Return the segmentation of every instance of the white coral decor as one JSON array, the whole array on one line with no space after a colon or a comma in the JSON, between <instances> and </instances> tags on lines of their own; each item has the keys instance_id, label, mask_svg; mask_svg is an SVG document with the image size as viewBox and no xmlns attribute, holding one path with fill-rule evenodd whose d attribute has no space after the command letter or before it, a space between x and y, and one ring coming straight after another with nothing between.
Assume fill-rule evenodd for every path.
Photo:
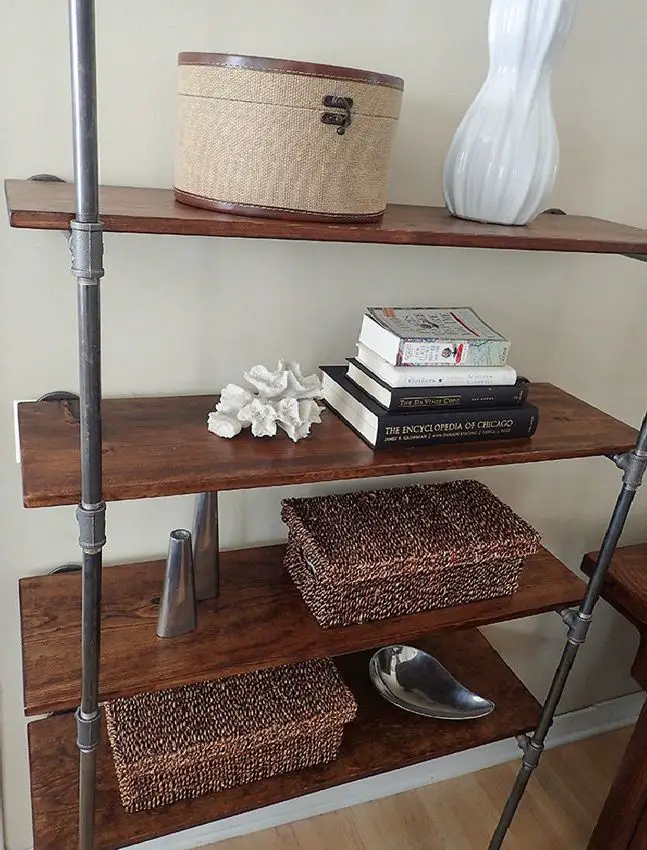
<instances>
[{"instance_id":1,"label":"white coral decor","mask_svg":"<svg viewBox=\"0 0 647 850\"><path fill-rule=\"evenodd\" d=\"M314 400L322 397L321 381L317 375L303 376L299 364L287 361L279 361L277 370L272 372L262 365L256 365L244 374L244 378L255 390L256 394L235 384L229 384L223 388L216 410L208 415L208 429L220 437L233 438L245 427L250 427L254 437L275 436L280 426L294 442L309 435L312 424L320 422L322 408Z\"/></svg>"}]
</instances>

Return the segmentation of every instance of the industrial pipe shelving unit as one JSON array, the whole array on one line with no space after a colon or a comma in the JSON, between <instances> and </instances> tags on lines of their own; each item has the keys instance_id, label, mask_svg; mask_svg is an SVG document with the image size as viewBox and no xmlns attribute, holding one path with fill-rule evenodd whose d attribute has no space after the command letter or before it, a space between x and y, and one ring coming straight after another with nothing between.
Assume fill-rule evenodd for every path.
<instances>
[{"instance_id":1,"label":"industrial pipe shelving unit","mask_svg":"<svg viewBox=\"0 0 647 850\"><path fill-rule=\"evenodd\" d=\"M81 635L81 698L76 717L79 770L78 839L80 850L109 847L153 837L155 831L109 838L95 832L97 757L100 735L100 699L121 694L118 681L107 680L105 694L99 686L102 595L102 548L105 543L105 506L102 477L102 432L100 282L103 272L103 230L299 239L617 253L645 260L647 235L645 231L590 219L544 216L536 227L498 229L449 219L442 211L417 207L392 207L381 225L364 227L282 222L236 218L176 206L170 194L155 190L105 189L100 212L98 172L94 0L69 0L74 142L75 197L68 185L7 181L7 193L12 226L69 229L73 272L77 279L80 382L78 433L80 437L80 489L71 484L75 470L63 481L36 481L35 469L42 466L30 447L30 428L42 427L43 407L26 405L21 417L25 505L67 504L81 496L77 512L83 564L79 590L82 600L81 620L66 634L61 627L52 644ZM327 422L330 442L338 453L329 464L298 453L292 468L281 444L268 450L284 461L270 474L239 449L248 471L210 470L212 490L336 479L596 455L607 455L623 472L623 482L594 570L579 607L569 607L580 598L565 567L558 575L555 559L550 560L556 579L540 602L536 588L529 603L522 592L516 600L470 606L443 614L433 613L399 628L412 635L445 630L550 610L559 610L567 627L566 645L536 725L524 724L535 732L516 736L523 754L521 768L489 848L500 848L531 774L536 767L579 646L584 642L607 570L647 464L647 417L638 433L548 385L545 389L546 432L529 446L524 441L506 447L422 450L386 460L374 456L332 417ZM26 708L33 712L69 708L75 682L39 684L29 659L41 639L30 626L30 605L37 609L38 593L55 587L41 578L25 580L22 592ZM168 483L160 473L153 493L149 481L138 484L109 472L110 499L199 492L188 472ZM293 650L300 657L313 652L342 654L376 645L389 637L387 623L348 638L339 630L319 639L318 649ZM562 433L565 404L573 418L593 416L589 443L576 442L572 432ZM197 679L206 672L178 667L175 684ZM36 794L38 759L32 759L32 793L39 807L48 807ZM57 846L40 835L41 821L35 835L35 850ZM70 409L60 399L52 416ZM30 733L30 744L36 748L38 732ZM259 797L259 806L280 797ZM235 803L224 814L245 810ZM222 666L213 674L238 672ZM68 446L69 428L60 439ZM424 760L413 753L408 762ZM122 688L128 696L135 685ZM491 736L506 737L500 729ZM390 767L384 762L374 772ZM204 413L198 404L196 419Z\"/></svg>"}]
</instances>

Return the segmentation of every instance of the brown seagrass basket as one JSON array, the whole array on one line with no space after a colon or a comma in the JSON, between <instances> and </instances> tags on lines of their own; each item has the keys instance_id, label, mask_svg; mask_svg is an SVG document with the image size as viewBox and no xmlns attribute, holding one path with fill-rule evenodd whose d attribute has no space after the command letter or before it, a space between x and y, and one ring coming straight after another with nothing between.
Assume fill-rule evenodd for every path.
<instances>
[{"instance_id":1,"label":"brown seagrass basket","mask_svg":"<svg viewBox=\"0 0 647 850\"><path fill-rule=\"evenodd\" d=\"M104 707L122 804L131 813L218 791L333 760L337 757L345 724L355 717L357 706L330 659L320 659L108 702Z\"/></svg>"},{"instance_id":2,"label":"brown seagrass basket","mask_svg":"<svg viewBox=\"0 0 647 850\"><path fill-rule=\"evenodd\" d=\"M386 187L392 143L401 104L403 82L400 78L356 69L287 60L209 53L180 53L179 58L179 108L175 171L176 199L187 204L233 213L283 218L328 221L369 221L379 219L386 207Z\"/></svg>"},{"instance_id":3,"label":"brown seagrass basket","mask_svg":"<svg viewBox=\"0 0 647 850\"><path fill-rule=\"evenodd\" d=\"M285 564L304 600L322 627L342 626L509 595L517 589L525 558L537 550L540 538L536 531L479 482L468 480L438 484L301 499L283 500L282 517L290 530Z\"/></svg>"}]
</instances>

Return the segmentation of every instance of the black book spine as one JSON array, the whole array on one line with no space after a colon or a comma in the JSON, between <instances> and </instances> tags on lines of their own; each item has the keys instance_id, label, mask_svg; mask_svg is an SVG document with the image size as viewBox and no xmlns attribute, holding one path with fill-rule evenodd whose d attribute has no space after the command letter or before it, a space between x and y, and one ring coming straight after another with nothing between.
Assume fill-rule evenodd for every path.
<instances>
[{"instance_id":1,"label":"black book spine","mask_svg":"<svg viewBox=\"0 0 647 850\"><path fill-rule=\"evenodd\" d=\"M476 386L427 388L423 390L418 388L392 388L389 412L423 412L457 410L470 410L488 408L498 408L519 407L526 402L530 384L526 381L519 381L513 386Z\"/></svg>"},{"instance_id":2,"label":"black book spine","mask_svg":"<svg viewBox=\"0 0 647 850\"><path fill-rule=\"evenodd\" d=\"M519 408L498 409L471 411L449 411L420 414L387 414L379 418L378 434L375 448L393 448L418 445L461 443L469 441L501 439L515 439L529 437L535 433L538 423L538 410L533 404L526 404Z\"/></svg>"}]
</instances>

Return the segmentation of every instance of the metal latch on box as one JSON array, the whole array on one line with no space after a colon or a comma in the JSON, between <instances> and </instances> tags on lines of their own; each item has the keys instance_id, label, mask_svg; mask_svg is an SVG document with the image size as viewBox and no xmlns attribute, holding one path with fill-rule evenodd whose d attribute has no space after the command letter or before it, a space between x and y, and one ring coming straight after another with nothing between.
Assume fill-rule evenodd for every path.
<instances>
[{"instance_id":1,"label":"metal latch on box","mask_svg":"<svg viewBox=\"0 0 647 850\"><path fill-rule=\"evenodd\" d=\"M321 117L321 122L330 125L337 126L337 134L344 135L347 127L351 125L352 120L351 109L354 103L353 99L335 95L325 95L322 101L324 106L343 110L343 112L324 112Z\"/></svg>"}]
</instances>

